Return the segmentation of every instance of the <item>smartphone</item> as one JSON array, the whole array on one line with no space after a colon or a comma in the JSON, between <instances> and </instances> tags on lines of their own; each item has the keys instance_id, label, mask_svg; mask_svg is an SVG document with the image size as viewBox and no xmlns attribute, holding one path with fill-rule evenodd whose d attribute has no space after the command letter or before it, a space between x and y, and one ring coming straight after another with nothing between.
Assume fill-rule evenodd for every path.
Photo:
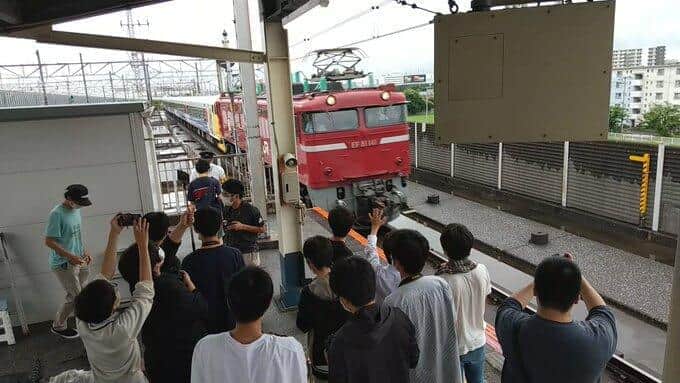
<instances>
[{"instance_id":1,"label":"smartphone","mask_svg":"<svg viewBox=\"0 0 680 383\"><path fill-rule=\"evenodd\" d=\"M118 220L118 224L123 227L127 226L131 226L134 225L135 221L136 221L142 218L141 214L125 213L119 215Z\"/></svg>"}]
</instances>

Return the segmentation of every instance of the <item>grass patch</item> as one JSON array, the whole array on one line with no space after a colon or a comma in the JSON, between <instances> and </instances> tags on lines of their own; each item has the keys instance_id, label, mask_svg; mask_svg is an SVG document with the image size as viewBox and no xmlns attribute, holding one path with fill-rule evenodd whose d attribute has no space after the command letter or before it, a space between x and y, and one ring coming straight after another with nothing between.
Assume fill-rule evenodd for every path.
<instances>
[{"instance_id":1,"label":"grass patch","mask_svg":"<svg viewBox=\"0 0 680 383\"><path fill-rule=\"evenodd\" d=\"M407 119L408 122L415 123L421 123L425 122L428 124L434 124L434 115L432 114L428 114L427 116L423 114L421 115L409 115Z\"/></svg>"}]
</instances>

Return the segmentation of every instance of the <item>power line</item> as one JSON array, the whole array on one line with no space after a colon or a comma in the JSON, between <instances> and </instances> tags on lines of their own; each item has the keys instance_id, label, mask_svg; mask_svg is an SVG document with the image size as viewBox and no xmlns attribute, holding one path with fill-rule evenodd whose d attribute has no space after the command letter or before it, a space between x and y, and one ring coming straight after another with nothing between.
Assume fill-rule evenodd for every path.
<instances>
[{"instance_id":1,"label":"power line","mask_svg":"<svg viewBox=\"0 0 680 383\"><path fill-rule=\"evenodd\" d=\"M320 31L302 40L295 43L290 46L291 48L301 44L326 33L349 22L357 19L373 11L379 10L380 8L393 2L393 0L386 0L376 6L372 6L365 10L352 15L347 18Z\"/></svg>"},{"instance_id":2,"label":"power line","mask_svg":"<svg viewBox=\"0 0 680 383\"><path fill-rule=\"evenodd\" d=\"M401 29L390 32L383 34L376 35L369 38L364 39L349 43L336 47L337 48L342 48L349 47L371 41L394 35L405 32L421 28L429 25L433 23L433 20L416 25ZM302 56L294 58L290 61L296 61L305 58L310 52Z\"/></svg>"}]
</instances>

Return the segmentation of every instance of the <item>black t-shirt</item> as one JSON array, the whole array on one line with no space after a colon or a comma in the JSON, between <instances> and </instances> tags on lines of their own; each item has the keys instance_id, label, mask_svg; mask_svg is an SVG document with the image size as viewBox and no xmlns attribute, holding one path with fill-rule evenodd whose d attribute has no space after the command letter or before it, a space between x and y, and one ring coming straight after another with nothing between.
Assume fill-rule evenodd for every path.
<instances>
[{"instance_id":1,"label":"black t-shirt","mask_svg":"<svg viewBox=\"0 0 680 383\"><path fill-rule=\"evenodd\" d=\"M350 257L354 255L352 251L346 246L345 242L332 240L331 241L333 249L333 258L332 262L334 263L339 260L343 258Z\"/></svg>"},{"instance_id":2,"label":"black t-shirt","mask_svg":"<svg viewBox=\"0 0 680 383\"><path fill-rule=\"evenodd\" d=\"M198 341L207 334L206 323L208 312L207 303L199 291L189 292L177 274L171 273L162 273L153 280L155 293L151 311L145 322L142 333L142 342L145 348L144 357L147 374L151 382L189 382L193 349Z\"/></svg>"},{"instance_id":3,"label":"black t-shirt","mask_svg":"<svg viewBox=\"0 0 680 383\"><path fill-rule=\"evenodd\" d=\"M551 382L556 383L599 383L607 362L615 352L617 341L617 333L614 315L608 307L602 306L591 309L586 320L567 323L561 323L550 321L523 311L520 303L511 297L502 303L497 312L495 327L505 358L502 375L502 382L513 383Z\"/></svg>"},{"instance_id":4,"label":"black t-shirt","mask_svg":"<svg viewBox=\"0 0 680 383\"><path fill-rule=\"evenodd\" d=\"M182 269L187 272L196 286L208 303L208 316L207 327L210 334L218 333L230 330L235 327L235 321L227 306L226 299L227 286L233 274L245 267L242 255L239 250L226 246L204 249L198 249L188 255L182 262Z\"/></svg>"},{"instance_id":5,"label":"black t-shirt","mask_svg":"<svg viewBox=\"0 0 680 383\"><path fill-rule=\"evenodd\" d=\"M161 272L166 273L178 274L180 267L180 262L177 256L177 253L181 243L176 243L172 241L169 237L166 237L161 244L160 247L163 251L165 257L163 265L161 267Z\"/></svg>"},{"instance_id":6,"label":"black t-shirt","mask_svg":"<svg viewBox=\"0 0 680 383\"><path fill-rule=\"evenodd\" d=\"M228 245L237 248L243 253L248 253L255 250L258 234L245 231L238 231L228 230L227 227L231 222L236 221L250 226L263 227L265 223L258 209L254 206L247 202L243 201L237 209L227 206L223 208L224 229L225 233L224 242Z\"/></svg>"},{"instance_id":7,"label":"black t-shirt","mask_svg":"<svg viewBox=\"0 0 680 383\"><path fill-rule=\"evenodd\" d=\"M187 197L196 207L198 209L210 207L218 210L219 212L222 208L222 204L219 196L221 192L221 185L217 179L207 176L197 178L190 183L188 187Z\"/></svg>"}]
</instances>

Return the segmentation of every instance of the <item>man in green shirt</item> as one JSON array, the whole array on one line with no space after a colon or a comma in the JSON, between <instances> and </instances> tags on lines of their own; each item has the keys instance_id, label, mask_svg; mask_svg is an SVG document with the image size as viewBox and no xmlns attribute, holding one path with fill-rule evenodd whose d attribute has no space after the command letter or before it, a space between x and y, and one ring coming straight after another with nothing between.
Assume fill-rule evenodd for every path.
<instances>
[{"instance_id":1,"label":"man in green shirt","mask_svg":"<svg viewBox=\"0 0 680 383\"><path fill-rule=\"evenodd\" d=\"M81 231L81 216L79 208L92 205L88 195L88 190L85 186L78 184L67 186L64 196L64 201L51 210L45 230L45 245L49 248L50 266L66 293L65 301L57 313L52 326L52 332L68 339L78 338L78 331L67 328L67 320L74 308L74 300L86 282L89 274L89 265L92 260L90 255L83 245Z\"/></svg>"}]
</instances>

